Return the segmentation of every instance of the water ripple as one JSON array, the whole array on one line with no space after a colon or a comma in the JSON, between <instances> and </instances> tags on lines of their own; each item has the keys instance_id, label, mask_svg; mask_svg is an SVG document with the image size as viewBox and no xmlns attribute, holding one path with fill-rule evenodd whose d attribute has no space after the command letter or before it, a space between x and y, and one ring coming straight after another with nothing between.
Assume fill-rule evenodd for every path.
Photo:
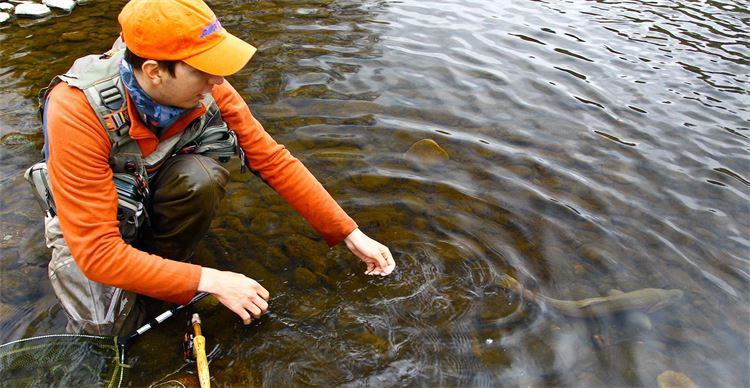
<instances>
[{"instance_id":1,"label":"water ripple","mask_svg":"<svg viewBox=\"0 0 750 388\"><path fill-rule=\"evenodd\" d=\"M310 0L286 2L232 0L212 2L225 27L260 48L250 65L230 79L268 131L304 162L366 233L389 245L399 264L397 272L381 280L363 276L361 264L342 247L331 249L262 182L237 174L202 253L214 264L259 277L274 295L271 315L245 328L226 311L203 318L221 328L211 340L223 344L221 357L211 363L218 383L229 385L547 386L588 385L652 386L665 369L684 371L698 386L747 386L748 303L750 251L750 174L748 160L750 131L749 18L746 4L724 1L609 0L527 1L362 1ZM0 207L2 282L19 281L18 273L40 274L35 258L46 255L42 241L35 245L28 236L39 235L38 212L19 175L38 155L39 141L18 141L39 136L34 96L53 74L63 71L76 56L104 49L119 29L113 19L91 18L0 30L0 124L3 198L22 198ZM529 289L554 298L574 300L608 295L609 289L680 288L685 300L643 318L619 315L583 320L565 318L501 287L499 278L511 273ZM52 297L49 290L3 294L4 330L18 337L39 324L42 330L64 330L60 314L36 310L16 300ZM404 155L414 142L432 138L448 156L429 166ZM85 29L92 41L74 45L58 40L66 29ZM308 244L292 255L291 235L304 235ZM262 247L284 264L248 256Z\"/></svg>"}]
</instances>

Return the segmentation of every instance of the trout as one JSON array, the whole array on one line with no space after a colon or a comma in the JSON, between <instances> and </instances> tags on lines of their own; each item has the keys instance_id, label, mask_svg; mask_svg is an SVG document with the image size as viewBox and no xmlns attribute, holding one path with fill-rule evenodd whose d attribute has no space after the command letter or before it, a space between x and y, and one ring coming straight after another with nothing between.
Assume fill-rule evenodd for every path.
<instances>
[{"instance_id":1,"label":"trout","mask_svg":"<svg viewBox=\"0 0 750 388\"><path fill-rule=\"evenodd\" d=\"M525 288L515 279L508 275L504 275L501 286L511 290L537 303L541 303L562 315L581 318L588 318L623 312L636 311L652 312L665 307L683 298L683 291L675 289L646 288L628 292L613 290L607 297L596 297L579 300L559 300L535 293Z\"/></svg>"}]
</instances>

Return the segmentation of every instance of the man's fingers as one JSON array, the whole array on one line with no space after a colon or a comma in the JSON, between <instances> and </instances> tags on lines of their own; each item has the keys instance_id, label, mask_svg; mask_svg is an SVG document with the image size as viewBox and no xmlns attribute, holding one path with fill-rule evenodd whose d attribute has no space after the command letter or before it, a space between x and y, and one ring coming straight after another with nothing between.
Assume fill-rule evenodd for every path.
<instances>
[{"instance_id":1,"label":"man's fingers","mask_svg":"<svg viewBox=\"0 0 750 388\"><path fill-rule=\"evenodd\" d=\"M254 304L250 303L249 305L244 307L244 309L248 311L252 316L256 318L260 318L262 312L260 308Z\"/></svg>"},{"instance_id":2,"label":"man's fingers","mask_svg":"<svg viewBox=\"0 0 750 388\"><path fill-rule=\"evenodd\" d=\"M258 318L268 310L268 304L259 294L254 296L250 297L248 302L245 306L245 309L249 311L253 316L253 317Z\"/></svg>"},{"instance_id":3,"label":"man's fingers","mask_svg":"<svg viewBox=\"0 0 750 388\"><path fill-rule=\"evenodd\" d=\"M265 288L259 285L259 289L257 291L258 295L265 301L268 301L270 294Z\"/></svg>"},{"instance_id":4,"label":"man's fingers","mask_svg":"<svg viewBox=\"0 0 750 388\"><path fill-rule=\"evenodd\" d=\"M268 309L268 302L260 295L256 294L250 296L249 299L250 302L259 308L264 312Z\"/></svg>"},{"instance_id":5,"label":"man's fingers","mask_svg":"<svg viewBox=\"0 0 750 388\"><path fill-rule=\"evenodd\" d=\"M201 274L201 287L210 292L224 305L230 310L237 314L244 324L252 323L253 317L259 318L269 309L268 301L270 297L270 293L258 282L242 274L226 271L220 271L207 268L204 267Z\"/></svg>"},{"instance_id":6,"label":"man's fingers","mask_svg":"<svg viewBox=\"0 0 750 388\"><path fill-rule=\"evenodd\" d=\"M371 275L378 275L385 276L391 273L395 267L395 262L388 248L379 242L368 237L357 228L344 239L349 250L363 261L368 266L364 274Z\"/></svg>"},{"instance_id":7,"label":"man's fingers","mask_svg":"<svg viewBox=\"0 0 750 388\"><path fill-rule=\"evenodd\" d=\"M378 249L377 254L373 254L366 262L368 267L365 274L370 275L378 275L385 276L391 273L395 267L395 263L389 250L387 247L381 245Z\"/></svg>"},{"instance_id":8,"label":"man's fingers","mask_svg":"<svg viewBox=\"0 0 750 388\"><path fill-rule=\"evenodd\" d=\"M248 311L244 308L241 307L233 311L242 319L244 325L249 325L252 321L252 317Z\"/></svg>"},{"instance_id":9,"label":"man's fingers","mask_svg":"<svg viewBox=\"0 0 750 388\"><path fill-rule=\"evenodd\" d=\"M382 245L380 253L381 253L386 262L386 264L384 268L383 275L387 275L391 273L395 267L395 261L390 251L387 247L383 246Z\"/></svg>"},{"instance_id":10,"label":"man's fingers","mask_svg":"<svg viewBox=\"0 0 750 388\"><path fill-rule=\"evenodd\" d=\"M233 311L240 317L245 325L250 324L253 320L253 318L258 319L268 310L268 303L263 299L261 295L255 294L249 296L245 296L243 301L234 306L237 307L230 309Z\"/></svg>"},{"instance_id":11,"label":"man's fingers","mask_svg":"<svg viewBox=\"0 0 750 388\"><path fill-rule=\"evenodd\" d=\"M252 291L256 293L258 295L265 300L269 300L270 294L267 289L264 288L261 284L256 281L251 279L252 280L251 287Z\"/></svg>"}]
</instances>

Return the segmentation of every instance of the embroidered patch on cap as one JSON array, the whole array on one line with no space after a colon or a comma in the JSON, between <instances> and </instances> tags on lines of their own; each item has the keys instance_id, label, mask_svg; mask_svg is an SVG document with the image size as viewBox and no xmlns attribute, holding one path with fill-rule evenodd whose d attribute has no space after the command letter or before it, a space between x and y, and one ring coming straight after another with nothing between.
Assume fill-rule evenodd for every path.
<instances>
[{"instance_id":1,"label":"embroidered patch on cap","mask_svg":"<svg viewBox=\"0 0 750 388\"><path fill-rule=\"evenodd\" d=\"M213 22L204 28L201 33L200 38L203 39L215 32L219 31L221 29L221 25L217 17Z\"/></svg>"}]
</instances>

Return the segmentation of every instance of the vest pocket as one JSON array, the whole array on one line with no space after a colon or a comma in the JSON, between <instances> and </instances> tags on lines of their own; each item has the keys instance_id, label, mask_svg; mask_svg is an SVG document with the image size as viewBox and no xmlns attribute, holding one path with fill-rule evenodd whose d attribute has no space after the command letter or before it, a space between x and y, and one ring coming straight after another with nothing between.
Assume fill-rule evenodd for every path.
<instances>
[{"instance_id":1,"label":"vest pocket","mask_svg":"<svg viewBox=\"0 0 750 388\"><path fill-rule=\"evenodd\" d=\"M206 128L195 142L196 146L194 153L200 154L217 159L221 162L226 162L233 156L237 154L238 144L237 138L235 133L225 125L220 126L214 126Z\"/></svg>"},{"instance_id":2,"label":"vest pocket","mask_svg":"<svg viewBox=\"0 0 750 388\"><path fill-rule=\"evenodd\" d=\"M118 196L118 210L117 217L119 224L119 229L124 242L131 243L139 237L142 228L148 221L148 215L144 203L146 199L144 195L139 188L139 184L135 176L123 173L115 173L113 179Z\"/></svg>"},{"instance_id":3,"label":"vest pocket","mask_svg":"<svg viewBox=\"0 0 750 388\"><path fill-rule=\"evenodd\" d=\"M46 162L42 161L33 165L25 171L24 176L25 180L30 184L33 193L43 211L51 215L55 215L54 205L50 188Z\"/></svg>"}]
</instances>

